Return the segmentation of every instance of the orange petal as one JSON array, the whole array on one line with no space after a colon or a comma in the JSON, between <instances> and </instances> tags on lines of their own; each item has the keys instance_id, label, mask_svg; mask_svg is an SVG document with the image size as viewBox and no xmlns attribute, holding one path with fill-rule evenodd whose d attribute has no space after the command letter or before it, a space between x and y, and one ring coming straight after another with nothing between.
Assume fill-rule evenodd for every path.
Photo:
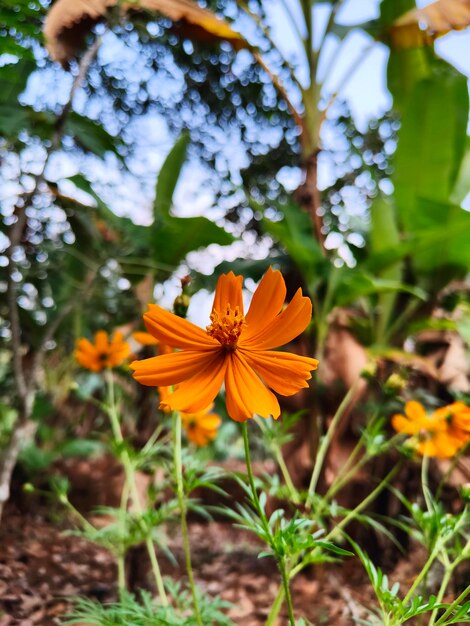
<instances>
[{"instance_id":1,"label":"orange petal","mask_svg":"<svg viewBox=\"0 0 470 626\"><path fill-rule=\"evenodd\" d=\"M206 430L211 430L209 431L216 430L220 426L222 421L220 416L216 414L210 414L210 413L198 419L198 425Z\"/></svg>"},{"instance_id":2,"label":"orange petal","mask_svg":"<svg viewBox=\"0 0 470 626\"><path fill-rule=\"evenodd\" d=\"M98 331L95 335L95 344L96 350L100 353L102 353L107 352L109 345L108 339L108 335L106 331L100 330L102 331Z\"/></svg>"},{"instance_id":3,"label":"orange petal","mask_svg":"<svg viewBox=\"0 0 470 626\"><path fill-rule=\"evenodd\" d=\"M159 342L154 336L149 333L140 331L134 331L131 336L134 340L144 346L151 345L157 345Z\"/></svg>"},{"instance_id":4,"label":"orange petal","mask_svg":"<svg viewBox=\"0 0 470 626\"><path fill-rule=\"evenodd\" d=\"M266 418L271 415L276 419L280 416L280 409L278 401L274 395L263 383L241 354L237 351L230 354L229 364L225 375L226 405L229 416L236 421L244 421L251 418L256 414Z\"/></svg>"},{"instance_id":5,"label":"orange petal","mask_svg":"<svg viewBox=\"0 0 470 626\"><path fill-rule=\"evenodd\" d=\"M241 352L250 366L259 374L266 384L279 394L286 396L292 395L296 393L302 388L308 388L307 380L311 379L311 371L316 369L318 365L318 361L312 358L300 356L289 352L244 350L240 347L238 352Z\"/></svg>"},{"instance_id":6,"label":"orange petal","mask_svg":"<svg viewBox=\"0 0 470 626\"><path fill-rule=\"evenodd\" d=\"M76 341L76 350L81 352L84 353L92 355L96 354L96 349L94 345L87 339L86 338L82 338Z\"/></svg>"},{"instance_id":7,"label":"orange petal","mask_svg":"<svg viewBox=\"0 0 470 626\"><path fill-rule=\"evenodd\" d=\"M175 348L190 350L210 350L216 347L220 347L220 343L212 338L202 329L188 321L167 311L156 305L149 304L149 311L144 314L144 321L148 331L157 339L161 342Z\"/></svg>"},{"instance_id":8,"label":"orange petal","mask_svg":"<svg viewBox=\"0 0 470 626\"><path fill-rule=\"evenodd\" d=\"M218 353L208 352L182 351L140 360L134 361L129 365L134 371L133 377L142 384L150 386L168 386L180 383L191 378L200 370L213 363L216 358Z\"/></svg>"},{"instance_id":9,"label":"orange petal","mask_svg":"<svg viewBox=\"0 0 470 626\"><path fill-rule=\"evenodd\" d=\"M195 368L196 374L178 385L178 387L159 407L174 410L182 411L186 413L194 413L202 410L212 403L221 388L227 366L227 360L222 352L219 349L217 352L209 353L204 360L199 359Z\"/></svg>"},{"instance_id":10,"label":"orange petal","mask_svg":"<svg viewBox=\"0 0 470 626\"><path fill-rule=\"evenodd\" d=\"M419 423L412 421L403 415L401 414L396 414L392 416L391 421L392 426L396 432L405 434L410 435L415 435L422 429Z\"/></svg>"},{"instance_id":11,"label":"orange petal","mask_svg":"<svg viewBox=\"0 0 470 626\"><path fill-rule=\"evenodd\" d=\"M213 305L212 308L220 312L224 311L228 304L233 311L238 306L241 313L243 314L244 309L243 305L242 288L243 280L242 276L236 276L232 271L227 274L222 274L219 278L216 287Z\"/></svg>"},{"instance_id":12,"label":"orange petal","mask_svg":"<svg viewBox=\"0 0 470 626\"><path fill-rule=\"evenodd\" d=\"M411 420L416 423L417 427L416 433L420 428L426 428L427 416L426 412L422 404L413 400L409 401L405 404L405 413L407 417Z\"/></svg>"},{"instance_id":13,"label":"orange petal","mask_svg":"<svg viewBox=\"0 0 470 626\"><path fill-rule=\"evenodd\" d=\"M302 333L310 321L312 313L312 305L309 298L303 296L300 287L294 297L282 313L277 316L258 333L252 336L250 335L242 334L239 341L239 346L259 350L266 350L284 345Z\"/></svg>"},{"instance_id":14,"label":"orange petal","mask_svg":"<svg viewBox=\"0 0 470 626\"><path fill-rule=\"evenodd\" d=\"M247 327L244 334L247 339L256 335L268 324L273 320L280 311L284 303L286 295L286 287L281 272L274 271L270 266L260 282L253 296L248 313L245 318L247 323Z\"/></svg>"}]
</instances>

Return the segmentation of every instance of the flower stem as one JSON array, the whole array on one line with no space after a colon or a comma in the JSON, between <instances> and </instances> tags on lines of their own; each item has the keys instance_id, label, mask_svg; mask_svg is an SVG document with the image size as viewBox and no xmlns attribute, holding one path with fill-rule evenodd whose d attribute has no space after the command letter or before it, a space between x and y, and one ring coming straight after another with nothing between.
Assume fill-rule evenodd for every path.
<instances>
[{"instance_id":1,"label":"flower stem","mask_svg":"<svg viewBox=\"0 0 470 626\"><path fill-rule=\"evenodd\" d=\"M183 545L187 574L193 600L194 614L198 626L203 626L198 601L192 566L187 521L186 515L187 515L183 481L182 455L181 440L181 417L179 413L175 411L172 415L173 421L174 447L174 461L176 484L176 491L180 512L180 520L183 539Z\"/></svg>"},{"instance_id":2,"label":"flower stem","mask_svg":"<svg viewBox=\"0 0 470 626\"><path fill-rule=\"evenodd\" d=\"M445 620L450 616L452 612L470 593L470 584L452 603L446 610L436 623L435 626L440 626L445 623Z\"/></svg>"},{"instance_id":3,"label":"flower stem","mask_svg":"<svg viewBox=\"0 0 470 626\"><path fill-rule=\"evenodd\" d=\"M389 482L401 468L401 462L398 465L394 466L390 472L386 476L369 495L344 517L338 525L327 534L324 540L329 541L333 539L339 531L340 531L356 518L358 513L359 513L371 503L388 484Z\"/></svg>"},{"instance_id":4,"label":"flower stem","mask_svg":"<svg viewBox=\"0 0 470 626\"><path fill-rule=\"evenodd\" d=\"M264 510L261 506L255 484L251 461L248 433L246 422L242 422L241 426L242 430L248 479L251 489L253 503L260 518L264 529L268 537L272 537L272 533ZM292 600L289 585L289 576L286 569L286 565L283 556L276 554L273 544L270 548L273 548L282 579L283 589L285 595L290 625L295 626L295 620L293 610ZM279 602L279 606L282 599L282 595Z\"/></svg>"},{"instance_id":5,"label":"flower stem","mask_svg":"<svg viewBox=\"0 0 470 626\"><path fill-rule=\"evenodd\" d=\"M106 378L108 385L108 403L107 412L109 417L114 439L119 444L123 444L124 440L118 415L117 413L114 389L114 383L112 371L108 369L106 372ZM120 456L124 469L128 487L136 512L140 515L143 511L136 483L134 467L126 449L122 448L120 452ZM156 555L154 543L149 535L145 541L146 548L148 553L157 589L163 606L168 606L168 599L166 594L160 569Z\"/></svg>"},{"instance_id":6,"label":"flower stem","mask_svg":"<svg viewBox=\"0 0 470 626\"><path fill-rule=\"evenodd\" d=\"M360 379L359 377L350 388L344 397L333 418L328 428L326 433L322 439L314 465L311 478L306 501L306 508L311 509L312 501L317 486L321 470L330 444L337 426L344 413L357 391Z\"/></svg>"},{"instance_id":7,"label":"flower stem","mask_svg":"<svg viewBox=\"0 0 470 626\"><path fill-rule=\"evenodd\" d=\"M284 598L284 585L280 585L275 599L273 604L272 604L270 612L265 623L265 626L274 626L281 608Z\"/></svg>"},{"instance_id":8,"label":"flower stem","mask_svg":"<svg viewBox=\"0 0 470 626\"><path fill-rule=\"evenodd\" d=\"M422 463L421 472L421 476L422 488L425 501L428 512L431 513L434 511L429 484L429 468L430 456L423 456Z\"/></svg>"},{"instance_id":9,"label":"flower stem","mask_svg":"<svg viewBox=\"0 0 470 626\"><path fill-rule=\"evenodd\" d=\"M430 554L425 564L422 569L418 575L415 579L413 584L403 600L403 605L406 606L411 599L414 593L424 579L436 558L440 550L439 544Z\"/></svg>"},{"instance_id":10,"label":"flower stem","mask_svg":"<svg viewBox=\"0 0 470 626\"><path fill-rule=\"evenodd\" d=\"M447 588L452 576L454 568L451 563L446 569L436 598L436 604L440 604L442 601ZM434 626L439 609L435 608L432 613L430 619L428 626Z\"/></svg>"}]
</instances>

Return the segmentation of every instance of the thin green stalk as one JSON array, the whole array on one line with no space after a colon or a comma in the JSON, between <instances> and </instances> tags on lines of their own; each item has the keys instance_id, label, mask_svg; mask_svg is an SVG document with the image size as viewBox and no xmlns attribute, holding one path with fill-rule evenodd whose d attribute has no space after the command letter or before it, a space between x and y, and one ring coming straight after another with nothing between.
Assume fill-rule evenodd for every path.
<instances>
[{"instance_id":1,"label":"thin green stalk","mask_svg":"<svg viewBox=\"0 0 470 626\"><path fill-rule=\"evenodd\" d=\"M325 538L325 542L333 539L338 531L342 530L351 521L369 504L373 501L382 490L386 487L388 483L401 468L401 463L393 468L381 483L360 503L351 511L348 514ZM284 595L284 588L280 585L277 595L273 604L267 620L264 626L273 626L281 608ZM292 580L304 567L305 563L301 562L291 569L289 578Z\"/></svg>"},{"instance_id":2,"label":"thin green stalk","mask_svg":"<svg viewBox=\"0 0 470 626\"><path fill-rule=\"evenodd\" d=\"M278 558L278 565L281 575L286 602L288 611L288 615L291 626L295 626L295 620L292 601L289 584L289 577L286 570L284 558Z\"/></svg>"},{"instance_id":3,"label":"thin green stalk","mask_svg":"<svg viewBox=\"0 0 470 626\"><path fill-rule=\"evenodd\" d=\"M439 604L442 602L445 593L452 576L454 569L454 564L449 564L445 571L438 593L436 597L436 603ZM439 609L435 608L432 612L428 626L434 626L435 622Z\"/></svg>"},{"instance_id":4,"label":"thin green stalk","mask_svg":"<svg viewBox=\"0 0 470 626\"><path fill-rule=\"evenodd\" d=\"M194 616L198 626L204 626L201 617L194 578L192 566L187 520L187 513L184 490L183 479L181 433L182 427L180 413L175 411L172 415L173 423L174 444L173 448L174 452L174 461L176 484L176 491L180 512L180 519L183 541L183 545L187 574L193 600Z\"/></svg>"},{"instance_id":5,"label":"thin green stalk","mask_svg":"<svg viewBox=\"0 0 470 626\"><path fill-rule=\"evenodd\" d=\"M271 440L269 444L278 465L287 488L291 499L294 504L299 504L300 500L300 495L293 482L283 456L281 448L275 440ZM268 429L263 419L255 418L258 425L264 434Z\"/></svg>"},{"instance_id":6,"label":"thin green stalk","mask_svg":"<svg viewBox=\"0 0 470 626\"><path fill-rule=\"evenodd\" d=\"M284 459L283 455L281 450L276 443L273 448L274 454L278 465L289 493L290 498L294 504L299 504L300 500L299 493L294 484L292 480Z\"/></svg>"},{"instance_id":7,"label":"thin green stalk","mask_svg":"<svg viewBox=\"0 0 470 626\"><path fill-rule=\"evenodd\" d=\"M108 386L108 413L114 438L118 444L122 444L124 440L118 415L116 409L113 374L111 370L107 370L106 375ZM136 483L134 467L126 449L122 449L120 457L123 465L128 486L137 514L141 515L143 511ZM159 596L163 606L168 606L169 602L165 590L163 580L156 555L154 544L151 537L147 537L145 543Z\"/></svg>"},{"instance_id":8,"label":"thin green stalk","mask_svg":"<svg viewBox=\"0 0 470 626\"><path fill-rule=\"evenodd\" d=\"M353 384L345 395L332 420L325 435L322 439L315 461L309 486L306 504L307 509L311 508L312 502L326 455L333 436L337 426L343 415L357 391L360 378L358 378Z\"/></svg>"},{"instance_id":9,"label":"thin green stalk","mask_svg":"<svg viewBox=\"0 0 470 626\"><path fill-rule=\"evenodd\" d=\"M401 462L398 465L394 466L388 474L366 498L343 518L339 524L325 537L325 541L328 541L334 538L337 532L340 531L352 521L354 520L358 513L359 513L372 502L387 485L390 481L401 468Z\"/></svg>"},{"instance_id":10,"label":"thin green stalk","mask_svg":"<svg viewBox=\"0 0 470 626\"><path fill-rule=\"evenodd\" d=\"M248 479L251 489L253 501L264 528L268 536L271 536L271 531L264 511L261 506L255 484L251 461L248 433L246 422L241 423L243 437ZM292 600L289 585L289 576L287 573L283 557L276 555L277 562L281 575L288 612L289 620L291 626L295 626L295 620L293 612Z\"/></svg>"},{"instance_id":11,"label":"thin green stalk","mask_svg":"<svg viewBox=\"0 0 470 626\"><path fill-rule=\"evenodd\" d=\"M122 538L117 556L118 583L119 597L122 599L127 589L125 570L125 556L126 552L124 544L124 536ZM125 529L126 515L129 496L129 484L127 480L124 483L121 494L120 505L120 509L119 513L121 526L124 535Z\"/></svg>"},{"instance_id":12,"label":"thin green stalk","mask_svg":"<svg viewBox=\"0 0 470 626\"><path fill-rule=\"evenodd\" d=\"M270 612L265 623L265 626L274 626L283 603L284 599L284 586L283 584L279 586L277 594L273 604L272 604Z\"/></svg>"},{"instance_id":13,"label":"thin green stalk","mask_svg":"<svg viewBox=\"0 0 470 626\"><path fill-rule=\"evenodd\" d=\"M431 514L434 510L432 500L430 495L429 480L429 468L430 456L423 456L421 470L421 476L422 488L425 501L427 509Z\"/></svg>"},{"instance_id":14,"label":"thin green stalk","mask_svg":"<svg viewBox=\"0 0 470 626\"><path fill-rule=\"evenodd\" d=\"M470 584L452 603L446 610L436 623L435 626L441 626L445 621L451 614L454 609L463 602L470 593Z\"/></svg>"},{"instance_id":15,"label":"thin green stalk","mask_svg":"<svg viewBox=\"0 0 470 626\"><path fill-rule=\"evenodd\" d=\"M329 500L348 483L351 478L370 460L376 455L366 453L350 470L349 468L351 464L348 462L352 457L356 457L362 445L362 440L361 438L343 467L341 473L337 476L324 497L325 500ZM403 435L397 434L388 441L388 449L392 448L396 441L400 439ZM344 473L345 468L348 468L348 472Z\"/></svg>"},{"instance_id":16,"label":"thin green stalk","mask_svg":"<svg viewBox=\"0 0 470 626\"><path fill-rule=\"evenodd\" d=\"M408 604L416 590L426 576L428 572L436 558L442 546L438 545L432 550L424 566L416 578L413 584L403 600L403 605Z\"/></svg>"},{"instance_id":17,"label":"thin green stalk","mask_svg":"<svg viewBox=\"0 0 470 626\"><path fill-rule=\"evenodd\" d=\"M461 448L453 458L447 470L442 477L439 483L436 493L436 500L439 500L442 493L443 488L457 466L459 462L464 455L469 445L466 445L462 448Z\"/></svg>"}]
</instances>

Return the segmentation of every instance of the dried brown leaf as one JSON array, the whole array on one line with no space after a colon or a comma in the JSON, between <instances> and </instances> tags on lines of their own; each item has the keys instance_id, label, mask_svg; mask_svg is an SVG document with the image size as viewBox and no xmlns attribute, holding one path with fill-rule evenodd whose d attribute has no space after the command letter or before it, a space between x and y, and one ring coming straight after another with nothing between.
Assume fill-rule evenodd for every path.
<instances>
[{"instance_id":1,"label":"dried brown leaf","mask_svg":"<svg viewBox=\"0 0 470 626\"><path fill-rule=\"evenodd\" d=\"M210 11L189 0L143 0L118 3L118 0L57 0L49 11L45 21L44 32L47 47L51 58L66 66L68 61L75 56L80 48L85 37L96 23L108 19L111 9L119 4L119 10L121 14L126 14L132 11L141 11L145 10L159 13L170 19L183 29L185 36L195 39L202 39L212 41L229 41L236 49L250 47L246 40L226 22Z\"/></svg>"},{"instance_id":2,"label":"dried brown leaf","mask_svg":"<svg viewBox=\"0 0 470 626\"><path fill-rule=\"evenodd\" d=\"M453 30L461 30L470 26L470 0L438 0L422 8L411 10L403 15L394 22L390 30L393 48L407 48L431 45L435 39Z\"/></svg>"}]
</instances>

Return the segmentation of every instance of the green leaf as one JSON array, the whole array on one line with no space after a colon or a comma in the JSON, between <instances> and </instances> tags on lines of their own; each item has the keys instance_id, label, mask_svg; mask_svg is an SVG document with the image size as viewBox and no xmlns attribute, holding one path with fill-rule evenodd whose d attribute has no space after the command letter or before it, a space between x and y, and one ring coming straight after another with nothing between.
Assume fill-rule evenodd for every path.
<instances>
[{"instance_id":1,"label":"green leaf","mask_svg":"<svg viewBox=\"0 0 470 626\"><path fill-rule=\"evenodd\" d=\"M205 247L211 244L228 245L234 242L234 237L209 219L201 217L180 218L169 216L161 226L151 226L151 232L150 239L153 258L156 263L176 268L184 259L189 252Z\"/></svg>"},{"instance_id":2,"label":"green leaf","mask_svg":"<svg viewBox=\"0 0 470 626\"><path fill-rule=\"evenodd\" d=\"M106 153L111 152L115 154L122 160L122 158L118 151L119 146L122 145L122 140L118 137L113 136L106 131L102 125L86 117L74 112L67 116L64 129L65 133L71 135L79 146L86 151L90 151L100 157L104 157Z\"/></svg>"},{"instance_id":3,"label":"green leaf","mask_svg":"<svg viewBox=\"0 0 470 626\"><path fill-rule=\"evenodd\" d=\"M470 192L470 136L467 135L464 153L456 179L454 187L452 191L451 200L454 203L460 205L465 199Z\"/></svg>"},{"instance_id":4,"label":"green leaf","mask_svg":"<svg viewBox=\"0 0 470 626\"><path fill-rule=\"evenodd\" d=\"M391 199L383 196L378 196L371 205L371 227L370 236L371 250L372 254L397 246L400 242L400 236L396 221L395 208ZM392 293L380 294L378 305L377 338L380 343L384 331L391 317L396 299L396 292ZM378 277L383 279L395 281L400 281L402 276L402 264L398 262L378 272Z\"/></svg>"},{"instance_id":5,"label":"green leaf","mask_svg":"<svg viewBox=\"0 0 470 626\"><path fill-rule=\"evenodd\" d=\"M342 548L328 541L318 541L314 541L316 546L320 547L340 556L354 556L354 553L348 550Z\"/></svg>"},{"instance_id":6,"label":"green leaf","mask_svg":"<svg viewBox=\"0 0 470 626\"><path fill-rule=\"evenodd\" d=\"M164 162L158 176L154 205L154 217L156 223L170 216L173 196L183 165L186 159L187 149L190 139L188 132L183 132L174 145Z\"/></svg>"},{"instance_id":7,"label":"green leaf","mask_svg":"<svg viewBox=\"0 0 470 626\"><path fill-rule=\"evenodd\" d=\"M28 79L30 75L37 67L35 62L29 59L20 59L17 63L5 65L0 68L0 104L6 104L13 105L17 104L19 95L26 89Z\"/></svg>"},{"instance_id":8,"label":"green leaf","mask_svg":"<svg viewBox=\"0 0 470 626\"><path fill-rule=\"evenodd\" d=\"M355 268L352 270L346 269L339 273L339 279L337 282L335 294L335 304L339 306L345 306L350 304L361 297L393 292L407 292L425 301L428 295L420 288L404 284L398 281L377 278Z\"/></svg>"},{"instance_id":9,"label":"green leaf","mask_svg":"<svg viewBox=\"0 0 470 626\"><path fill-rule=\"evenodd\" d=\"M308 214L292 201L276 206L283 215L282 221L273 222L263 217L262 224L263 230L270 235L284 247L306 280L309 291L313 292L324 274L326 262L319 245L313 235L311 222Z\"/></svg>"},{"instance_id":10,"label":"green leaf","mask_svg":"<svg viewBox=\"0 0 470 626\"><path fill-rule=\"evenodd\" d=\"M171 208L173 196L186 156L190 136L184 132L177 141L165 160L158 177L154 205L154 223L150 228L150 243L153 259L157 264L175 268L182 262L188 253L211 244L228 245L234 242L234 237L210 220L204 217L179 218L171 215Z\"/></svg>"},{"instance_id":11,"label":"green leaf","mask_svg":"<svg viewBox=\"0 0 470 626\"><path fill-rule=\"evenodd\" d=\"M427 198L440 202L448 202L456 181L464 153L466 140L466 130L469 106L467 80L464 76L443 62L435 63L432 76L417 83L412 90L408 104L402 118L402 124L398 136L398 145L395 157L395 172L392 180L395 187L395 195L397 211L400 223L406 232L412 232L419 228L423 217L417 202L418 198Z\"/></svg>"}]
</instances>

